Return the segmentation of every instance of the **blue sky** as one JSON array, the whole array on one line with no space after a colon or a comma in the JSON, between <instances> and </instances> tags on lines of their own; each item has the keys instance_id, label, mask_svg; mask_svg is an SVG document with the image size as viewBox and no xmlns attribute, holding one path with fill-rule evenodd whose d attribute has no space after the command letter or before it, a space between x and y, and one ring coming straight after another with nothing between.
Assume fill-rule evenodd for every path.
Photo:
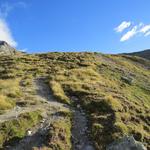
<instances>
[{"instance_id":1,"label":"blue sky","mask_svg":"<svg viewBox=\"0 0 150 150\"><path fill-rule=\"evenodd\" d=\"M0 40L7 40L7 42L19 49L25 50L28 52L36 52L59 51L96 51L106 53L116 53L137 51L145 49L150 48L150 14L149 12L150 0L0 0Z\"/></svg>"}]
</instances>

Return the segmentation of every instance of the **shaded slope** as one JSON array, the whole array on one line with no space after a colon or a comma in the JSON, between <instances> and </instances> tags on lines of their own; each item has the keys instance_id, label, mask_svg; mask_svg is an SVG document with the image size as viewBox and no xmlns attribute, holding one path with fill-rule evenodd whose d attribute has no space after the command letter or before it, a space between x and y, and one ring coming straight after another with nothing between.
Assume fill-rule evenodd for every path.
<instances>
[{"instance_id":1,"label":"shaded slope","mask_svg":"<svg viewBox=\"0 0 150 150\"><path fill-rule=\"evenodd\" d=\"M140 57L150 60L150 49L146 49L148 50L141 51L139 52L127 53L127 55L137 56Z\"/></svg>"}]
</instances>

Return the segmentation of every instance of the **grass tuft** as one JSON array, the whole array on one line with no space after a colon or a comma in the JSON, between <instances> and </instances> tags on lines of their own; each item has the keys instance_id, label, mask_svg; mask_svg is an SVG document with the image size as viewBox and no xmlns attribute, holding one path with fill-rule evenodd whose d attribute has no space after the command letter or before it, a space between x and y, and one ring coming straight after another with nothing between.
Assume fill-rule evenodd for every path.
<instances>
[{"instance_id":1,"label":"grass tuft","mask_svg":"<svg viewBox=\"0 0 150 150\"><path fill-rule=\"evenodd\" d=\"M50 86L54 96L61 102L63 103L70 104L69 98L66 96L64 91L63 90L63 89L59 83L55 81L51 81L50 84Z\"/></svg>"}]
</instances>

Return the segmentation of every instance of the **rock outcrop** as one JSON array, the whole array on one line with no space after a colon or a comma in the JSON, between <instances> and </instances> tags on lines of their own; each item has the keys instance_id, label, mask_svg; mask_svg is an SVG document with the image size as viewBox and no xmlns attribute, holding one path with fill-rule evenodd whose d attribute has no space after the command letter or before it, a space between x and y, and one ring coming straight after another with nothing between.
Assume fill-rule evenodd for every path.
<instances>
[{"instance_id":1,"label":"rock outcrop","mask_svg":"<svg viewBox=\"0 0 150 150\"><path fill-rule=\"evenodd\" d=\"M127 136L118 141L113 143L106 148L106 150L147 150L146 146L145 148L144 145L140 142L136 141L133 136Z\"/></svg>"},{"instance_id":2,"label":"rock outcrop","mask_svg":"<svg viewBox=\"0 0 150 150\"><path fill-rule=\"evenodd\" d=\"M0 55L14 55L16 52L17 51L6 42L4 41L0 41Z\"/></svg>"}]
</instances>

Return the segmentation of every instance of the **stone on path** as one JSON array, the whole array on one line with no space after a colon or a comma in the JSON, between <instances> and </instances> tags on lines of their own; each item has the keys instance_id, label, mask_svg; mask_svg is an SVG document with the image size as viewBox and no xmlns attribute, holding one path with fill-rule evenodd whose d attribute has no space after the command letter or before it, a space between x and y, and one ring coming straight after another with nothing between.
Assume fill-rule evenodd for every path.
<instances>
[{"instance_id":1,"label":"stone on path","mask_svg":"<svg viewBox=\"0 0 150 150\"><path fill-rule=\"evenodd\" d=\"M146 146L145 148L144 145L140 142L136 141L133 136L128 136L124 137L120 140L116 142L114 142L105 149L107 150L147 150Z\"/></svg>"}]
</instances>

